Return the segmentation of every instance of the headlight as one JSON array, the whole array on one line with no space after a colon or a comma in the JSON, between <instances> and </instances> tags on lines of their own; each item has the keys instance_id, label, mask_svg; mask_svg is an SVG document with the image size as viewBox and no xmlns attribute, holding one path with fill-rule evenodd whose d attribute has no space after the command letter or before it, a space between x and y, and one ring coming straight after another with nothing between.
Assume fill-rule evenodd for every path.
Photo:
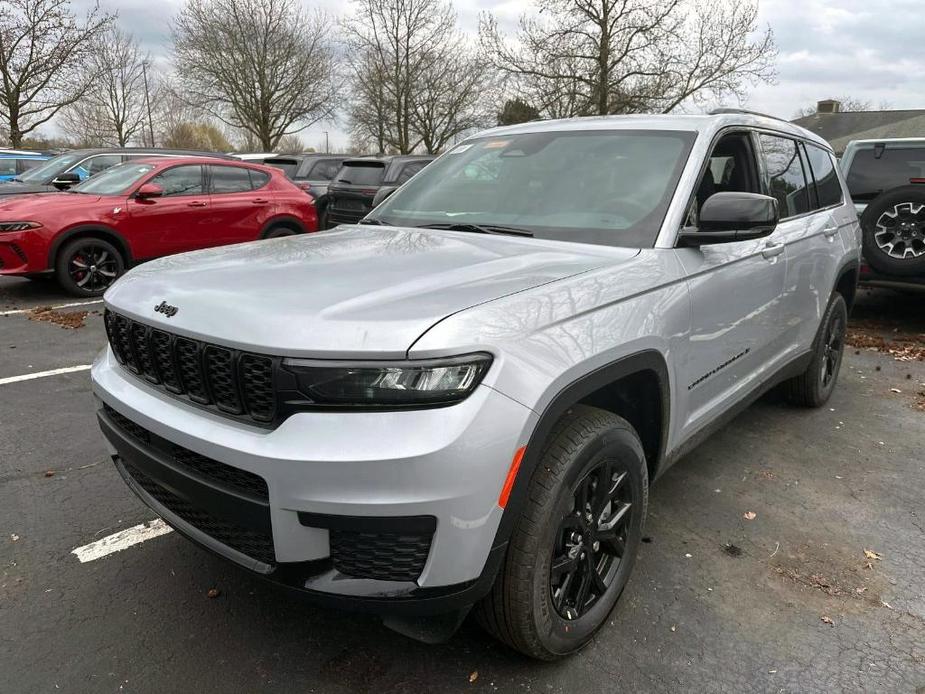
<instances>
[{"instance_id":1,"label":"headlight","mask_svg":"<svg viewBox=\"0 0 925 694\"><path fill-rule=\"evenodd\" d=\"M394 362L368 362L358 363L315 360L287 359L283 361L283 369L295 376L298 392L308 398L299 405L339 406L349 408L394 408L447 405L464 400L480 383L493 360L490 354L476 353L453 358Z\"/></svg>"},{"instance_id":2,"label":"headlight","mask_svg":"<svg viewBox=\"0 0 925 694\"><path fill-rule=\"evenodd\" d=\"M13 221L11 222L0 222L0 232L12 232L21 231L38 228L42 226L40 223L32 221Z\"/></svg>"}]
</instances>

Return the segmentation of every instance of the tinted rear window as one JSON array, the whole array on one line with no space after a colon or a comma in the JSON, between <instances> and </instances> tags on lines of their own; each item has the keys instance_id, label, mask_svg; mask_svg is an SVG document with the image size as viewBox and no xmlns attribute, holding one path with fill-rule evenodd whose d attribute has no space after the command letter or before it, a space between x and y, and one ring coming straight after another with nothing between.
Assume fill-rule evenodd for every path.
<instances>
[{"instance_id":1,"label":"tinted rear window","mask_svg":"<svg viewBox=\"0 0 925 694\"><path fill-rule=\"evenodd\" d=\"M245 192L251 190L251 181L248 169L242 167L224 166L211 166L211 176L212 192L217 194L228 193Z\"/></svg>"},{"instance_id":2,"label":"tinted rear window","mask_svg":"<svg viewBox=\"0 0 925 694\"><path fill-rule=\"evenodd\" d=\"M358 163L345 163L336 176L336 182L351 185L377 185L381 182L385 169L384 165L378 162Z\"/></svg>"},{"instance_id":3,"label":"tinted rear window","mask_svg":"<svg viewBox=\"0 0 925 694\"><path fill-rule=\"evenodd\" d=\"M277 158L273 159L268 159L264 160L263 164L282 170L290 179L295 178L296 172L299 167L299 160L293 159L288 159Z\"/></svg>"},{"instance_id":4,"label":"tinted rear window","mask_svg":"<svg viewBox=\"0 0 925 694\"><path fill-rule=\"evenodd\" d=\"M888 146L857 150L851 162L847 177L847 182L852 198L859 201L871 200L884 191L897 187L910 184L910 179L925 178L925 148L895 147Z\"/></svg>"}]
</instances>

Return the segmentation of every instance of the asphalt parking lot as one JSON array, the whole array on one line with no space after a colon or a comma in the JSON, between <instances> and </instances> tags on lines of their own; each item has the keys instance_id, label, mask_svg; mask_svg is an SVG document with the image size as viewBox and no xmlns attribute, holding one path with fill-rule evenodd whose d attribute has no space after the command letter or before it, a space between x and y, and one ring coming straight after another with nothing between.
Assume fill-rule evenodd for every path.
<instances>
[{"instance_id":1,"label":"asphalt parking lot","mask_svg":"<svg viewBox=\"0 0 925 694\"><path fill-rule=\"evenodd\" d=\"M0 692L160 692L181 691L382 692L505 691L517 692L712 691L820 692L843 691L925 692L925 361L925 317L920 298L884 291L862 292L841 381L829 406L817 411L796 410L768 395L667 473L653 488L646 545L612 622L583 652L565 662L541 665L505 649L469 623L445 646L424 646L390 632L372 618L316 609L252 578L171 533L82 564L71 550L153 518L122 482L106 455L93 413L86 369L11 382L16 377L89 364L105 342L99 303L48 312L36 307L72 303L51 284L0 279L0 674Z\"/></svg>"}]
</instances>

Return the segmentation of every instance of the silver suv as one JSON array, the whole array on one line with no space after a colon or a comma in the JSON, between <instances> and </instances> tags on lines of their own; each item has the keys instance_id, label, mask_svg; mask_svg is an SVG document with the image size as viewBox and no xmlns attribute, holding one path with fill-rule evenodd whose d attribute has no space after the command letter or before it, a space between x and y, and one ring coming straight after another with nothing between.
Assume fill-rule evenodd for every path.
<instances>
[{"instance_id":1,"label":"silver suv","mask_svg":"<svg viewBox=\"0 0 925 694\"><path fill-rule=\"evenodd\" d=\"M91 371L100 422L119 473L140 498L184 536L241 566L328 604L376 612L394 629L427 641L448 637L473 605L487 630L523 653L550 660L576 651L606 620L628 580L641 543L649 484L706 435L770 387L783 383L793 402L810 407L825 404L836 383L859 265L859 226L830 149L819 137L782 121L736 111L702 116L610 117L532 123L482 132L445 153L357 225L316 234L226 247L157 260L133 269L106 293L109 346Z\"/></svg>"}]
</instances>

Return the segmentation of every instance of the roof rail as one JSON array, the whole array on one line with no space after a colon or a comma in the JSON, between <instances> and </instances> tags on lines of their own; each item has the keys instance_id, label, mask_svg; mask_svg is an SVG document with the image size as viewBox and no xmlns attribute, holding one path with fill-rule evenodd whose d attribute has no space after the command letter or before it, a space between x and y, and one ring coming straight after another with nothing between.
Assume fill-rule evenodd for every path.
<instances>
[{"instance_id":1,"label":"roof rail","mask_svg":"<svg viewBox=\"0 0 925 694\"><path fill-rule=\"evenodd\" d=\"M750 115L768 118L781 121L787 122L786 120L780 117L746 109L737 108L721 107L709 111L708 115L738 114L745 115Z\"/></svg>"}]
</instances>

